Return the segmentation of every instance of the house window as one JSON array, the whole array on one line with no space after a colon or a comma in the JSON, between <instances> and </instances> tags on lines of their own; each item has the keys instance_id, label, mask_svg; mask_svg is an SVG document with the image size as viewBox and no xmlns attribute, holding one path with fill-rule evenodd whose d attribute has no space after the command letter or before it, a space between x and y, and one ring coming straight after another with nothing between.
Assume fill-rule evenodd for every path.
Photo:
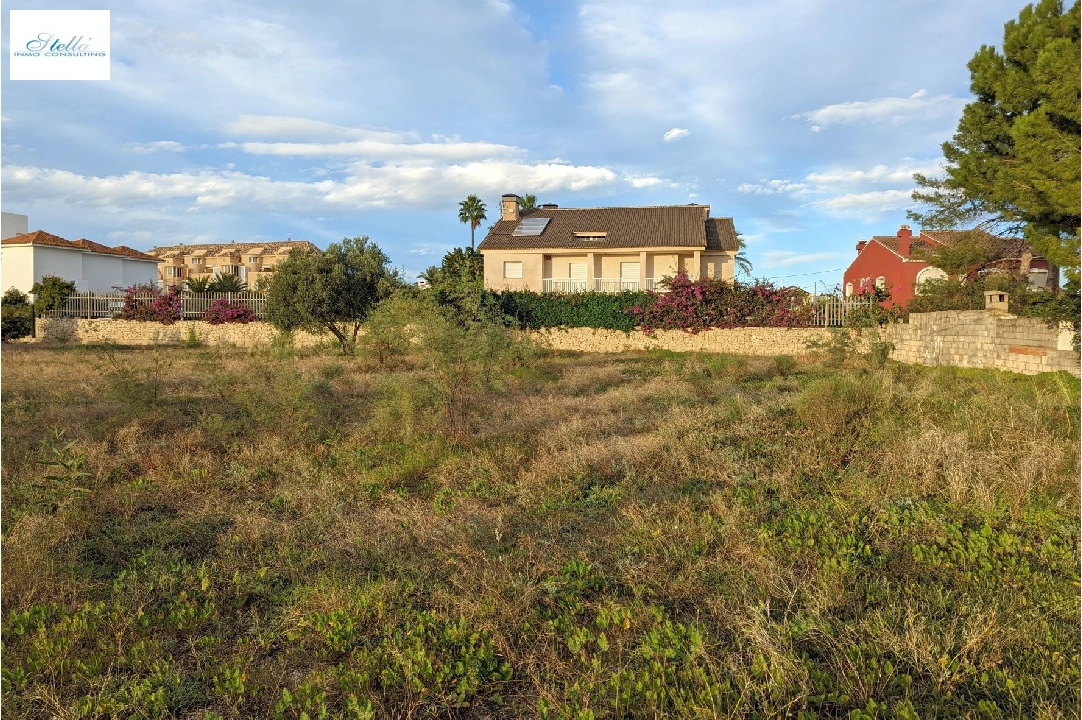
<instances>
[{"instance_id":1,"label":"house window","mask_svg":"<svg viewBox=\"0 0 1082 720\"><path fill-rule=\"evenodd\" d=\"M167 266L165 274L167 278L184 278L184 268L182 267Z\"/></svg>"},{"instance_id":2,"label":"house window","mask_svg":"<svg viewBox=\"0 0 1082 720\"><path fill-rule=\"evenodd\" d=\"M248 264L255 264L259 261L259 257L257 256L248 256Z\"/></svg>"},{"instance_id":3,"label":"house window","mask_svg":"<svg viewBox=\"0 0 1082 720\"><path fill-rule=\"evenodd\" d=\"M568 277L573 280L585 281L587 278L587 263L569 263Z\"/></svg>"},{"instance_id":4,"label":"house window","mask_svg":"<svg viewBox=\"0 0 1082 720\"><path fill-rule=\"evenodd\" d=\"M504 264L504 278L511 279L522 279L522 261L506 261Z\"/></svg>"},{"instance_id":5,"label":"house window","mask_svg":"<svg viewBox=\"0 0 1082 720\"><path fill-rule=\"evenodd\" d=\"M886 280L884 276L878 276L875 281L875 285L877 289L885 289L886 284Z\"/></svg>"},{"instance_id":6,"label":"house window","mask_svg":"<svg viewBox=\"0 0 1082 720\"><path fill-rule=\"evenodd\" d=\"M854 287L852 282L847 282L845 286L845 296L850 297L853 295Z\"/></svg>"},{"instance_id":7,"label":"house window","mask_svg":"<svg viewBox=\"0 0 1082 720\"><path fill-rule=\"evenodd\" d=\"M191 260L191 264L194 265L199 265L203 264L203 259L201 258L192 258Z\"/></svg>"}]
</instances>

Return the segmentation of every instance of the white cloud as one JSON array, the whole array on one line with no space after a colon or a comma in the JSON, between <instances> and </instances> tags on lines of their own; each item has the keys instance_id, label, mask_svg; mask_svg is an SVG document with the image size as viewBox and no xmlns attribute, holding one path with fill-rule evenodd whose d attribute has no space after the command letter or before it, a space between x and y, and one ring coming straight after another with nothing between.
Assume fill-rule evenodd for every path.
<instances>
[{"instance_id":1,"label":"white cloud","mask_svg":"<svg viewBox=\"0 0 1082 720\"><path fill-rule=\"evenodd\" d=\"M863 122L874 123L887 121L896 124L920 118L939 118L945 116L957 115L965 104L966 100L949 95L938 95L930 98L923 89L907 97L886 97L865 101L853 101L827 105L816 110L795 115L792 119L803 119L813 123L811 130L817 133L822 126Z\"/></svg>"},{"instance_id":2,"label":"white cloud","mask_svg":"<svg viewBox=\"0 0 1082 720\"><path fill-rule=\"evenodd\" d=\"M580 191L610 187L619 177L609 168L551 163L531 164L493 159L452 165L353 163L341 179L301 180L279 180L235 171L211 170L159 174L134 171L121 175L94 177L59 169L9 165L0 169L0 179L14 200L57 200L68 203L110 207L171 202L186 205L188 209L235 207L269 207L279 211L311 212L329 206L341 209L394 208L453 203L457 197L470 192L494 195L515 187L529 187L537 192Z\"/></svg>"},{"instance_id":3,"label":"white cloud","mask_svg":"<svg viewBox=\"0 0 1082 720\"><path fill-rule=\"evenodd\" d=\"M931 160L919 161L909 158L905 158L897 164L892 166L880 164L868 169L838 167L808 174L804 180L817 186L845 186L866 183L881 184L885 183L900 184L912 184L913 174L936 175L942 171L941 161Z\"/></svg>"},{"instance_id":4,"label":"white cloud","mask_svg":"<svg viewBox=\"0 0 1082 720\"><path fill-rule=\"evenodd\" d=\"M338 125L324 121L301 117L242 114L225 125L226 132L240 136L246 136L316 140L336 140L355 139L388 142L400 142L415 136L406 136L399 133Z\"/></svg>"},{"instance_id":5,"label":"white cloud","mask_svg":"<svg viewBox=\"0 0 1082 720\"><path fill-rule=\"evenodd\" d=\"M836 259L841 257L842 253L834 252L804 253L782 250L774 250L761 253L763 268L770 268L787 267Z\"/></svg>"},{"instance_id":6,"label":"white cloud","mask_svg":"<svg viewBox=\"0 0 1082 720\"><path fill-rule=\"evenodd\" d=\"M185 151L185 146L177 141L156 141L147 143L129 143L124 146L135 153L144 154L148 154L160 151L178 153Z\"/></svg>"},{"instance_id":7,"label":"white cloud","mask_svg":"<svg viewBox=\"0 0 1082 720\"><path fill-rule=\"evenodd\" d=\"M411 157L453 159L457 160L489 158L493 156L521 154L522 149L502 144L479 142L401 143L394 143L364 140L350 142L328 143L307 143L285 142L276 143L256 142L239 143L239 148L248 154L316 157L321 156L353 156L403 159Z\"/></svg>"},{"instance_id":8,"label":"white cloud","mask_svg":"<svg viewBox=\"0 0 1082 720\"><path fill-rule=\"evenodd\" d=\"M790 193L796 195L805 194L808 190L808 186L803 183L796 183L786 180L774 179L776 180L763 180L758 183L744 183L737 187L737 191L741 193L750 194L769 194Z\"/></svg>"},{"instance_id":9,"label":"white cloud","mask_svg":"<svg viewBox=\"0 0 1082 720\"><path fill-rule=\"evenodd\" d=\"M675 127L664 133L662 138L664 142L672 142L687 137L691 132L687 129Z\"/></svg>"},{"instance_id":10,"label":"white cloud","mask_svg":"<svg viewBox=\"0 0 1082 720\"><path fill-rule=\"evenodd\" d=\"M832 216L842 218L854 218L865 217L870 214L904 209L912 205L911 190L879 190L881 191L854 192L814 202L812 206L818 210Z\"/></svg>"}]
</instances>

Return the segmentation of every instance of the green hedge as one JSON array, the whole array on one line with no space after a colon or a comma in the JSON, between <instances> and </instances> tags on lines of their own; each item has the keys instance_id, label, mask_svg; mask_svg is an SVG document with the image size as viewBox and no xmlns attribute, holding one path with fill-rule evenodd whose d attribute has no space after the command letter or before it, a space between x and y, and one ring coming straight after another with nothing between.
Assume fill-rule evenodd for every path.
<instances>
[{"instance_id":1,"label":"green hedge","mask_svg":"<svg viewBox=\"0 0 1082 720\"><path fill-rule=\"evenodd\" d=\"M521 329L535 329L564 326L622 330L628 332L637 328L639 317L628 312L634 307L643 308L656 299L652 293L641 291L629 291L616 294L594 292L562 294L525 291L508 291L496 294L502 314Z\"/></svg>"},{"instance_id":2,"label":"green hedge","mask_svg":"<svg viewBox=\"0 0 1082 720\"><path fill-rule=\"evenodd\" d=\"M2 318L2 340L7 341L31 335L33 331L33 309L26 295L12 287L5 293L0 301L0 307Z\"/></svg>"}]
</instances>

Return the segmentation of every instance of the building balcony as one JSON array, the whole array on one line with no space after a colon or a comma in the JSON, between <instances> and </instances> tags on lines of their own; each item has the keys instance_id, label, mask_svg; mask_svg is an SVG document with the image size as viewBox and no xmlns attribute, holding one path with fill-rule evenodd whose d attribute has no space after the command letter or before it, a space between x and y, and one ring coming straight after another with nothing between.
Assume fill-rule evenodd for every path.
<instances>
[{"instance_id":1,"label":"building balcony","mask_svg":"<svg viewBox=\"0 0 1082 720\"><path fill-rule=\"evenodd\" d=\"M606 293L617 293L625 291L653 290L655 285L655 278L646 278L644 284L637 280L626 280L619 278L596 278L592 280L567 278L543 278L542 292L549 293L571 293L592 291Z\"/></svg>"}]
</instances>

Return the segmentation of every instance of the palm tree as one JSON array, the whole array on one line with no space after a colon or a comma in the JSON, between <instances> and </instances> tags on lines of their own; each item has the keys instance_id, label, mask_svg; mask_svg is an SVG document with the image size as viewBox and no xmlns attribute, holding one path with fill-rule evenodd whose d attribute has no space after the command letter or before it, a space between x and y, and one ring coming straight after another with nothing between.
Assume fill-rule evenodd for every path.
<instances>
[{"instance_id":1,"label":"palm tree","mask_svg":"<svg viewBox=\"0 0 1082 720\"><path fill-rule=\"evenodd\" d=\"M203 276L205 277L189 277L185 282L186 289L190 292L197 293L207 293L210 282L210 277Z\"/></svg>"},{"instance_id":2,"label":"palm tree","mask_svg":"<svg viewBox=\"0 0 1082 720\"><path fill-rule=\"evenodd\" d=\"M751 262L747 256L745 243L737 232L738 246L738 251L734 259L734 263L739 273L750 278L753 267Z\"/></svg>"},{"instance_id":3,"label":"palm tree","mask_svg":"<svg viewBox=\"0 0 1082 720\"><path fill-rule=\"evenodd\" d=\"M531 194L527 194L519 198L519 203L520 211L526 211L535 209L538 207L536 195Z\"/></svg>"},{"instance_id":4,"label":"palm tree","mask_svg":"<svg viewBox=\"0 0 1082 720\"><path fill-rule=\"evenodd\" d=\"M220 272L208 286L210 292L226 293L241 292L247 290L246 283L240 280L236 275Z\"/></svg>"},{"instance_id":5,"label":"palm tree","mask_svg":"<svg viewBox=\"0 0 1082 720\"><path fill-rule=\"evenodd\" d=\"M483 220L487 219L485 214L486 208L485 204L476 195L470 194L460 205L459 220L463 223L470 223L471 231L471 250L474 250L474 232L477 226L479 226Z\"/></svg>"}]
</instances>

